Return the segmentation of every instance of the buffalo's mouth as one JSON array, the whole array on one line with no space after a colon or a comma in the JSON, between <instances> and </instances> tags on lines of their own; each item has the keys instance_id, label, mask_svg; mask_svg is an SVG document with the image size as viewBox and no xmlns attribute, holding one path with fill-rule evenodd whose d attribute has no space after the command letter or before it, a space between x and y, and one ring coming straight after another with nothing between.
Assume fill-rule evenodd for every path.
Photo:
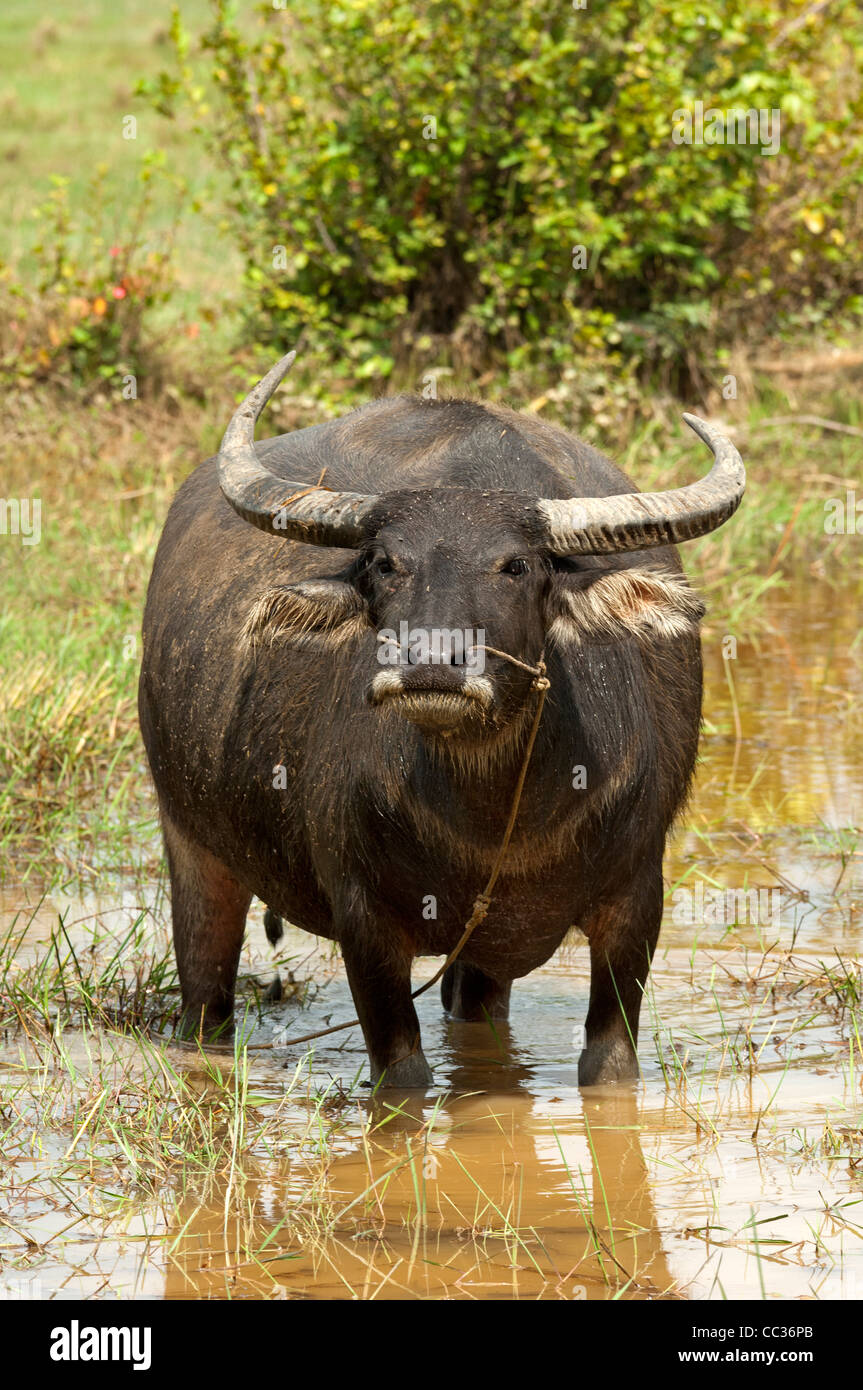
<instances>
[{"instance_id":1,"label":"buffalo's mouth","mask_svg":"<svg viewBox=\"0 0 863 1390\"><path fill-rule=\"evenodd\" d=\"M462 679L444 676L439 670L414 668L406 675L399 669L384 670L375 676L368 691L370 705L396 712L426 731L444 734L462 729L465 725L484 722L494 703L493 686L485 677L468 676Z\"/></svg>"}]
</instances>

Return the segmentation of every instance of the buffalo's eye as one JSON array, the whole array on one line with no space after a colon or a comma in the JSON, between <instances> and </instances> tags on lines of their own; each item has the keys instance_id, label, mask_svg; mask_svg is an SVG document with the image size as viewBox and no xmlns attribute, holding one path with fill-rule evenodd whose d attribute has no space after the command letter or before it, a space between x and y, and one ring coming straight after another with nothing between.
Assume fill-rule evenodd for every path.
<instances>
[{"instance_id":1,"label":"buffalo's eye","mask_svg":"<svg viewBox=\"0 0 863 1390\"><path fill-rule=\"evenodd\" d=\"M524 557L515 557L502 567L501 572L508 575L517 576L526 574L530 568L529 562Z\"/></svg>"},{"instance_id":2,"label":"buffalo's eye","mask_svg":"<svg viewBox=\"0 0 863 1390\"><path fill-rule=\"evenodd\" d=\"M395 570L394 566L386 554L378 557L375 563L378 574L383 577L388 577L394 574Z\"/></svg>"}]
</instances>

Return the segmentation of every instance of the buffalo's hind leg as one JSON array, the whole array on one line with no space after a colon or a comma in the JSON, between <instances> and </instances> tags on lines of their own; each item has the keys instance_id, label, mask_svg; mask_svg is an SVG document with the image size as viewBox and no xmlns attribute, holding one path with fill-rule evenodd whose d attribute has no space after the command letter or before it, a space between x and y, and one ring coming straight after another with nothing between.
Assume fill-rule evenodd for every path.
<instances>
[{"instance_id":1,"label":"buffalo's hind leg","mask_svg":"<svg viewBox=\"0 0 863 1390\"><path fill-rule=\"evenodd\" d=\"M163 827L171 880L173 939L182 994L182 1013L177 1032L183 1037L200 1037L205 1041L228 1040L233 1030L234 990L247 913L252 895L240 886L221 861L189 839L163 814Z\"/></svg>"},{"instance_id":2,"label":"buffalo's hind leg","mask_svg":"<svg viewBox=\"0 0 863 1390\"><path fill-rule=\"evenodd\" d=\"M584 925L591 952L591 982L589 1007L585 1028L585 1046L579 1059L578 1078L581 1086L637 1079L639 1073L636 1049L640 1011L644 989L660 929L663 904L661 861L659 869L643 876L633 890L624 897L603 905Z\"/></svg>"},{"instance_id":3,"label":"buffalo's hind leg","mask_svg":"<svg viewBox=\"0 0 863 1390\"><path fill-rule=\"evenodd\" d=\"M441 982L441 998L444 1009L451 1019L464 1022L503 1021L508 1020L511 988L511 981L501 983L493 979L478 968L456 960L447 969Z\"/></svg>"}]
</instances>

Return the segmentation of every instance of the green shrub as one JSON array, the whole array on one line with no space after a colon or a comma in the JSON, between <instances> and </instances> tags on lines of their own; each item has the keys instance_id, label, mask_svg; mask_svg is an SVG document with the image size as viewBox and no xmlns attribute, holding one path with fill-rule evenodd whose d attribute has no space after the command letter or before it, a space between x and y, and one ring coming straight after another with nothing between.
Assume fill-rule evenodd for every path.
<instances>
[{"instance_id":1,"label":"green shrub","mask_svg":"<svg viewBox=\"0 0 863 1390\"><path fill-rule=\"evenodd\" d=\"M863 211L857 188L863 144L860 60L863 55L863 15L854 0L823 7L786 0L587 0L583 9L556 0L431 0L418 6L405 0L275 0L238 24L234 7L216 0L211 27L194 43L174 13L175 68L144 88L163 114L189 113L208 151L231 175L229 218L244 256L249 326L260 341L304 341L385 375L396 360L440 350L443 339L454 357L478 361L503 349L515 365L532 353L559 361L609 350L647 361L686 362L695 342L711 349L744 331L764 333L860 309L863 289ZM754 143L675 144L674 114L699 102L706 108L781 111L781 147L772 157Z\"/></svg>"}]
</instances>

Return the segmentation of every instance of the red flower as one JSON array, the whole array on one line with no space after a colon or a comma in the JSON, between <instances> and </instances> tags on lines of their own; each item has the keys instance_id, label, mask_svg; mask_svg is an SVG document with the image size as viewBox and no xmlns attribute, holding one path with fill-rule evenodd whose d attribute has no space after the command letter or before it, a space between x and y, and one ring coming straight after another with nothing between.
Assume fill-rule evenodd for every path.
<instances>
[{"instance_id":1,"label":"red flower","mask_svg":"<svg viewBox=\"0 0 863 1390\"><path fill-rule=\"evenodd\" d=\"M110 248L109 253L110 256L116 258L121 254L122 248L116 245Z\"/></svg>"},{"instance_id":2,"label":"red flower","mask_svg":"<svg viewBox=\"0 0 863 1390\"><path fill-rule=\"evenodd\" d=\"M115 300L120 300L126 297L127 291L123 285L116 285L112 287L111 294Z\"/></svg>"}]
</instances>

